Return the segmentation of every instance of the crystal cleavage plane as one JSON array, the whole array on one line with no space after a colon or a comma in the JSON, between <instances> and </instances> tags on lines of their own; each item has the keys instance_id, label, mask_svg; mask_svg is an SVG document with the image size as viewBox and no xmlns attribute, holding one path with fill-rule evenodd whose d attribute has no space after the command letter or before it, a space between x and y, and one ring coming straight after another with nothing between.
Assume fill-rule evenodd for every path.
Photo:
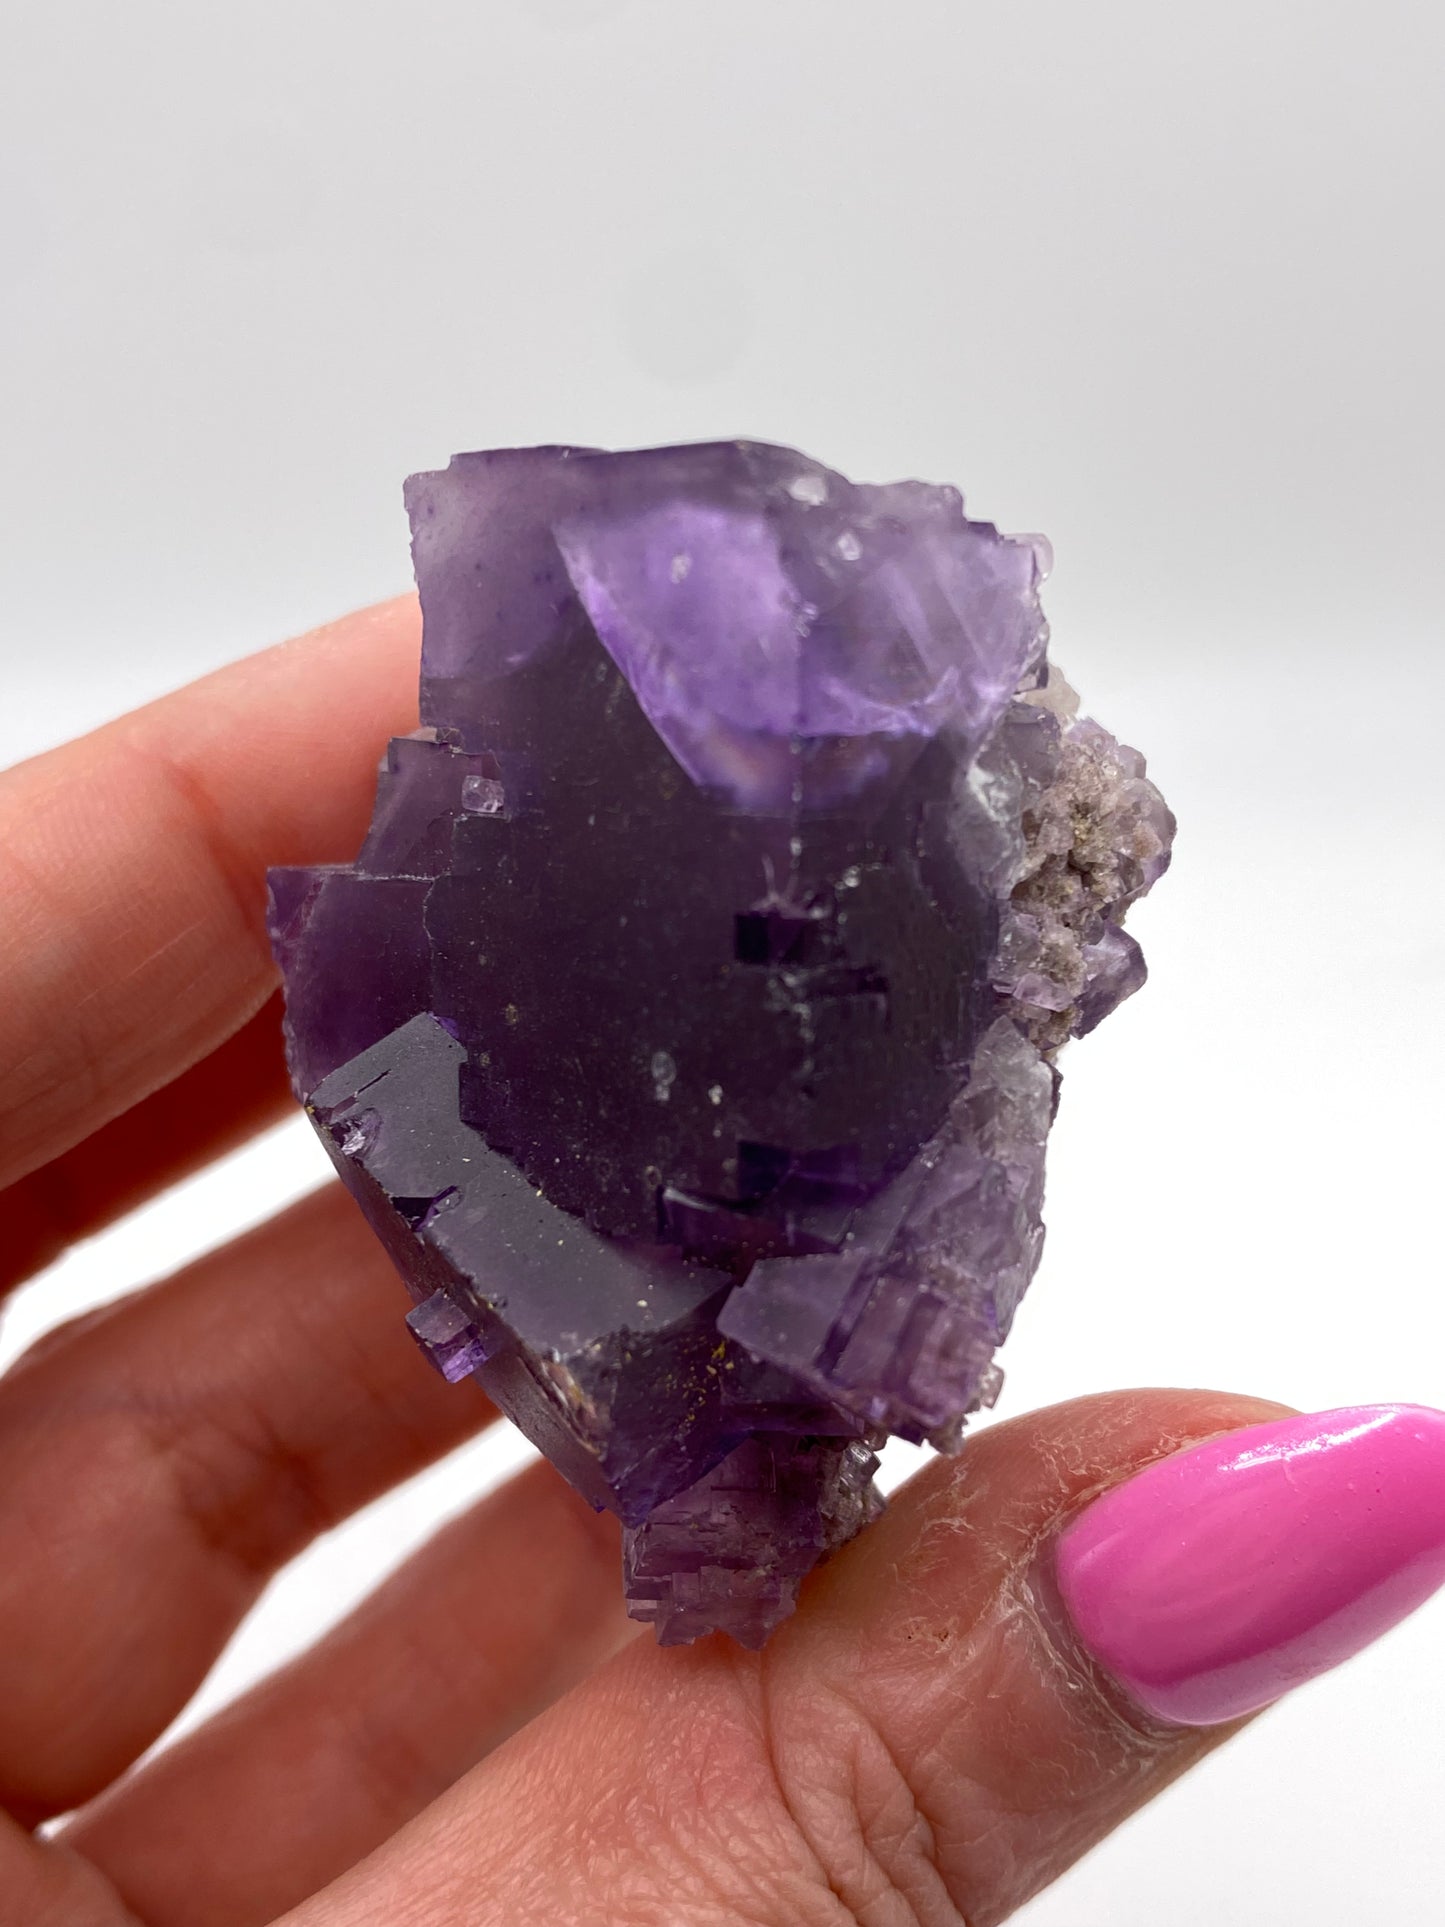
<instances>
[{"instance_id":1,"label":"crystal cleavage plane","mask_svg":"<svg viewBox=\"0 0 1445 1927\"><path fill-rule=\"evenodd\" d=\"M405 485L422 607L421 730L389 745L369 834L355 864L272 871L270 929L286 987L288 1056L296 1093L412 1294L411 1333L448 1380L473 1376L590 1502L621 1517L628 1607L668 1644L720 1629L755 1647L794 1606L802 1577L877 1513L876 1450L888 1433L955 1449L967 1416L997 1396L996 1352L1041 1255L1044 1145L1058 1099L1057 1053L1143 983L1144 964L1123 917L1168 865L1174 823L1138 754L1086 719L1048 655L1038 594L1048 546L966 518L957 490L912 482L863 487L783 447L737 442L624 452L545 447L463 455Z\"/></svg>"}]
</instances>

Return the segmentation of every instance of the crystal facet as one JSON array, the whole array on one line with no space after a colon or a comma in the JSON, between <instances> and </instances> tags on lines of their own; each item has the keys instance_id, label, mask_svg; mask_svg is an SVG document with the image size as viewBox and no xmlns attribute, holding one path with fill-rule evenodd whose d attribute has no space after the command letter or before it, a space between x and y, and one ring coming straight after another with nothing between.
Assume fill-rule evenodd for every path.
<instances>
[{"instance_id":1,"label":"crystal facet","mask_svg":"<svg viewBox=\"0 0 1445 1927\"><path fill-rule=\"evenodd\" d=\"M913 483L862 487L782 447L732 443L621 453L548 447L467 455L406 485L424 619L421 732L390 744L370 831L355 865L272 872L271 931L287 990L287 1043L296 1092L413 1294L412 1335L447 1378L473 1375L590 1501L623 1519L628 1601L669 1642L721 1629L754 1646L793 1607L802 1578L877 1511L873 1454L888 1432L954 1449L968 1414L994 1402L999 1346L1041 1255L1044 1144L1058 1098L1057 1053L1143 983L1143 956L1122 920L1167 865L1174 824L1139 756L1087 719L1047 653L1038 593L1048 546L966 518L956 490Z\"/></svg>"}]
</instances>

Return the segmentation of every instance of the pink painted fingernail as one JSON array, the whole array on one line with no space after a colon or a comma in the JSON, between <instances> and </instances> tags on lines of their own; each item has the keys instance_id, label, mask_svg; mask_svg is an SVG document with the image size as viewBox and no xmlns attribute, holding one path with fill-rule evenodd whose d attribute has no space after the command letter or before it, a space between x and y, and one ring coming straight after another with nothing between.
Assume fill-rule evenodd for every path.
<instances>
[{"instance_id":1,"label":"pink painted fingernail","mask_svg":"<svg viewBox=\"0 0 1445 1927\"><path fill-rule=\"evenodd\" d=\"M1163 1720L1198 1726L1217 1724L1257 1709L1362 1650L1445 1584L1445 1412L1407 1404L1343 1408L1240 1429L1159 1460L1097 1500L1063 1532L1057 1551L1057 1576L1064 1603L1081 1641L1139 1705Z\"/></svg>"}]
</instances>

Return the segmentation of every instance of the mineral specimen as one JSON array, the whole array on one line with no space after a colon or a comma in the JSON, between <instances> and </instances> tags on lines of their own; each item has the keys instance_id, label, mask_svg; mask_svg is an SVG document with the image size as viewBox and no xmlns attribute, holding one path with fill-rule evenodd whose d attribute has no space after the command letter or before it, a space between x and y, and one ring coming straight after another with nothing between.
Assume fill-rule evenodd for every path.
<instances>
[{"instance_id":1,"label":"mineral specimen","mask_svg":"<svg viewBox=\"0 0 1445 1927\"><path fill-rule=\"evenodd\" d=\"M1044 1144L1057 1100L1056 1054L1141 984L1145 968L1123 916L1166 867L1174 824L1138 755L1088 720L1045 652L1045 544L966 519L956 490L913 483L862 487L788 449L732 443L621 453L550 447L467 455L406 485L424 619L421 731L389 746L370 832L355 865L273 871L270 928L285 979L292 1078L323 1140L412 1292L411 1334L447 1379L473 1376L590 1501L622 1518L629 1608L669 1643L721 1628L753 1646L791 1609L807 1570L873 1516L875 1450L889 1432L949 1449L1000 1384L993 1357L1041 1255Z\"/></svg>"}]
</instances>

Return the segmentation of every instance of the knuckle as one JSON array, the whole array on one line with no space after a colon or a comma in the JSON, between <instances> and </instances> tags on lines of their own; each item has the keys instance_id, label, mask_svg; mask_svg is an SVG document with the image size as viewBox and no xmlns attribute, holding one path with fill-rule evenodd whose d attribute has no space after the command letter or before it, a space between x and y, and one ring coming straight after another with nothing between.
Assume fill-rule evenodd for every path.
<instances>
[{"instance_id":1,"label":"knuckle","mask_svg":"<svg viewBox=\"0 0 1445 1927\"><path fill-rule=\"evenodd\" d=\"M835 1891L810 1846L774 1768L758 1657L726 1649L720 1640L668 1656L668 1693L652 1700L645 1728L633 1724L621 1702L599 1708L601 1726L614 1733L619 1724L634 1737L626 1758L619 1754L603 1788L589 1785L585 1825L568 1840L575 1859L569 1889L587 1894L593 1917L629 1927L853 1927L855 1916Z\"/></svg>"},{"instance_id":2,"label":"knuckle","mask_svg":"<svg viewBox=\"0 0 1445 1927\"><path fill-rule=\"evenodd\" d=\"M836 1920L864 1927L969 1927L950 1889L940 1849L940 1832L928 1810L911 1760L894 1746L880 1723L844 1689L813 1680L774 1694L768 1718L770 1772L779 1798L838 1907Z\"/></svg>"}]
</instances>

